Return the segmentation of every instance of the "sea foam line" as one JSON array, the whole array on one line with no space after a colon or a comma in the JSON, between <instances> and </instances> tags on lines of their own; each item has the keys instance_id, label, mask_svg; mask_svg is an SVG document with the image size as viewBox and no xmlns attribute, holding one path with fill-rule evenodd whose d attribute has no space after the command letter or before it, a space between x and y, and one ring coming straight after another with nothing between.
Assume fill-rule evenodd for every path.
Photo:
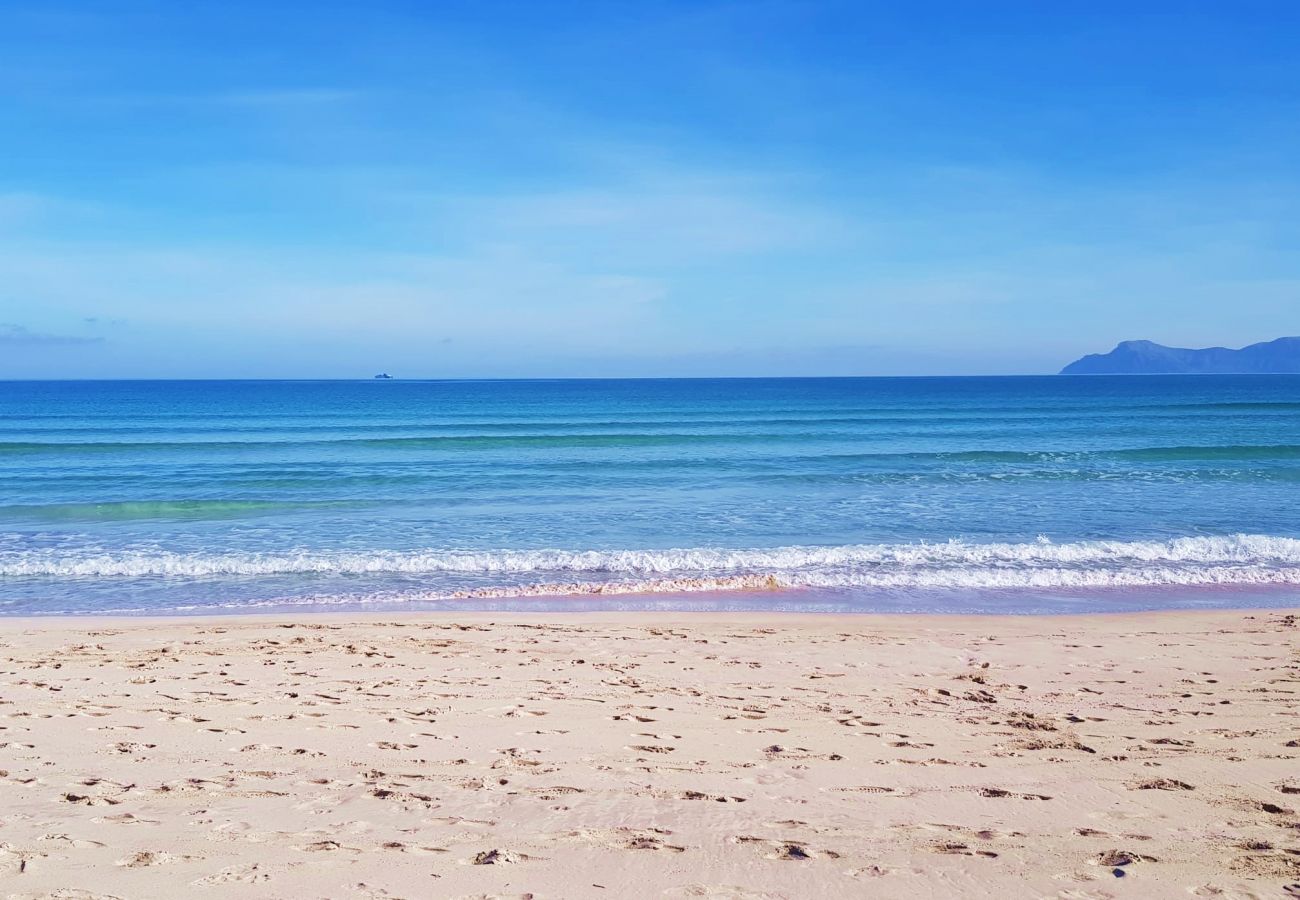
<instances>
[{"instance_id":1,"label":"sea foam line","mask_svg":"<svg viewBox=\"0 0 1300 900\"><path fill-rule=\"evenodd\" d=\"M1040 570L1025 578L1005 573L991 580L970 572L941 572L911 579L901 577L865 579L744 575L593 582L583 581L533 583L449 591L401 590L335 594L306 594L282 597L225 601L216 599L167 607L139 607L99 610L104 613L199 612L206 610L245 610L296 607L367 607L389 605L566 598L589 599L621 596L706 593L773 594L789 590L811 590L846 587L911 590L923 593L976 590L1005 592L1034 587L1065 591L1086 591L1140 587L1153 588L1270 587L1300 585L1300 570L1238 569L1207 572L1127 572L1106 574ZM934 611L932 598L922 610Z\"/></svg>"},{"instance_id":2,"label":"sea foam line","mask_svg":"<svg viewBox=\"0 0 1300 900\"><path fill-rule=\"evenodd\" d=\"M452 575L529 577L541 584L559 580L543 576L575 574L574 582L648 581L689 578L773 577L786 584L805 586L939 586L938 581L962 586L1048 586L1101 581L1117 584L1204 584L1230 576L1246 583L1292 583L1300 574L1300 540L1286 537L1240 534L1139 541L984 543L955 540L939 543L869 544L820 547L796 546L765 549L561 550L298 551L275 553L185 553L165 550L13 549L0 552L0 578L195 578L306 575Z\"/></svg>"},{"instance_id":3,"label":"sea foam line","mask_svg":"<svg viewBox=\"0 0 1300 900\"><path fill-rule=\"evenodd\" d=\"M955 590L1092 589L1175 586L1188 587L1300 585L1300 568L1230 567L1179 570L1165 567L1106 571L1055 568L1014 571L964 570L949 569L925 572L818 574L757 574L716 577L692 577L596 582L586 581L534 583L392 596L407 600L467 600L567 596L591 596L728 591L772 591L789 589L848 588L883 590Z\"/></svg>"}]
</instances>

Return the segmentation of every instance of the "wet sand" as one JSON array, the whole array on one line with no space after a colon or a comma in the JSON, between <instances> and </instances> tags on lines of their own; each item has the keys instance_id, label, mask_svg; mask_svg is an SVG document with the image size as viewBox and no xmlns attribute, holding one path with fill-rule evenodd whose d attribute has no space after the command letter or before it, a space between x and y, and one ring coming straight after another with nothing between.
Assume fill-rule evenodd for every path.
<instances>
[{"instance_id":1,"label":"wet sand","mask_svg":"<svg viewBox=\"0 0 1300 900\"><path fill-rule=\"evenodd\" d=\"M710 897L1281 897L1300 880L1300 619L1284 610L1071 617L975 617L662 614L471 614L0 621L0 897Z\"/></svg>"}]
</instances>

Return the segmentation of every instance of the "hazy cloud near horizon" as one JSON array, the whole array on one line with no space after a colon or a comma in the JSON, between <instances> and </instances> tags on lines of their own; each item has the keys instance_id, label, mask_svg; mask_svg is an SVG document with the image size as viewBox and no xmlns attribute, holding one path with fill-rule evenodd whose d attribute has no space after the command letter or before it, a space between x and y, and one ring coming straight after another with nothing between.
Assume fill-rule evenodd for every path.
<instances>
[{"instance_id":1,"label":"hazy cloud near horizon","mask_svg":"<svg viewBox=\"0 0 1300 900\"><path fill-rule=\"evenodd\" d=\"M1288 6L1242 10L1192 4L1170 17L1142 17L1116 4L1057 11L1029 3L935 15L827 2L795 5L666 4L638 7L446 3L435 10L381 3L365 10L320 9L308 19L246 3L150 9L130 3L112 17L90 4L64 4L65 17L29 6L0 12L0 121L6 128L6 165L0 173L0 316L0 377L349 377L384 370L409 376L880 374L1045 372L1131 337L1189 346L1238 345L1300 331L1298 127L1280 86L1300 74L1286 37L1300 22Z\"/></svg>"},{"instance_id":2,"label":"hazy cloud near horizon","mask_svg":"<svg viewBox=\"0 0 1300 900\"><path fill-rule=\"evenodd\" d=\"M71 346L99 343L104 341L104 337L53 334L34 332L21 325L9 323L0 323L0 345L11 346L34 346L38 347Z\"/></svg>"}]
</instances>

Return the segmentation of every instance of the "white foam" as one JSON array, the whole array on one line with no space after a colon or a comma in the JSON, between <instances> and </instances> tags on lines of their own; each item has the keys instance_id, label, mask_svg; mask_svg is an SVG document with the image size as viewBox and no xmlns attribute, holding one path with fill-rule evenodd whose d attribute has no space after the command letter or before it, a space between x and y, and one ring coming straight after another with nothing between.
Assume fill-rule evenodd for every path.
<instances>
[{"instance_id":1,"label":"white foam","mask_svg":"<svg viewBox=\"0 0 1300 900\"><path fill-rule=\"evenodd\" d=\"M473 591L505 591L474 596L516 596L564 593L616 593L752 588L755 578L768 587L962 588L1126 587L1151 585L1300 584L1300 539L1241 534L1140 541L981 543L957 540L939 543L867 544L820 547L796 546L765 549L692 548L660 550L581 551L557 550L302 551L283 553L185 553L158 550L104 551L41 549L0 551L0 578L87 579L192 579L287 576L467 576L494 582Z\"/></svg>"}]
</instances>

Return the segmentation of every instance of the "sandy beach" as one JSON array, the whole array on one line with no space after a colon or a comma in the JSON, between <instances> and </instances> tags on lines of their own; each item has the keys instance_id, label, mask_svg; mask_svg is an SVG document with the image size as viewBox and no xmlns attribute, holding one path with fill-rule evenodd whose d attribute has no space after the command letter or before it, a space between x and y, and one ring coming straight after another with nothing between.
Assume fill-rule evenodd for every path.
<instances>
[{"instance_id":1,"label":"sandy beach","mask_svg":"<svg viewBox=\"0 0 1300 900\"><path fill-rule=\"evenodd\" d=\"M976 617L629 614L336 616L146 620L17 619L0 622L0 896L13 898L350 897L1282 897L1300 874L1300 625L1284 610L1075 617Z\"/></svg>"}]
</instances>

